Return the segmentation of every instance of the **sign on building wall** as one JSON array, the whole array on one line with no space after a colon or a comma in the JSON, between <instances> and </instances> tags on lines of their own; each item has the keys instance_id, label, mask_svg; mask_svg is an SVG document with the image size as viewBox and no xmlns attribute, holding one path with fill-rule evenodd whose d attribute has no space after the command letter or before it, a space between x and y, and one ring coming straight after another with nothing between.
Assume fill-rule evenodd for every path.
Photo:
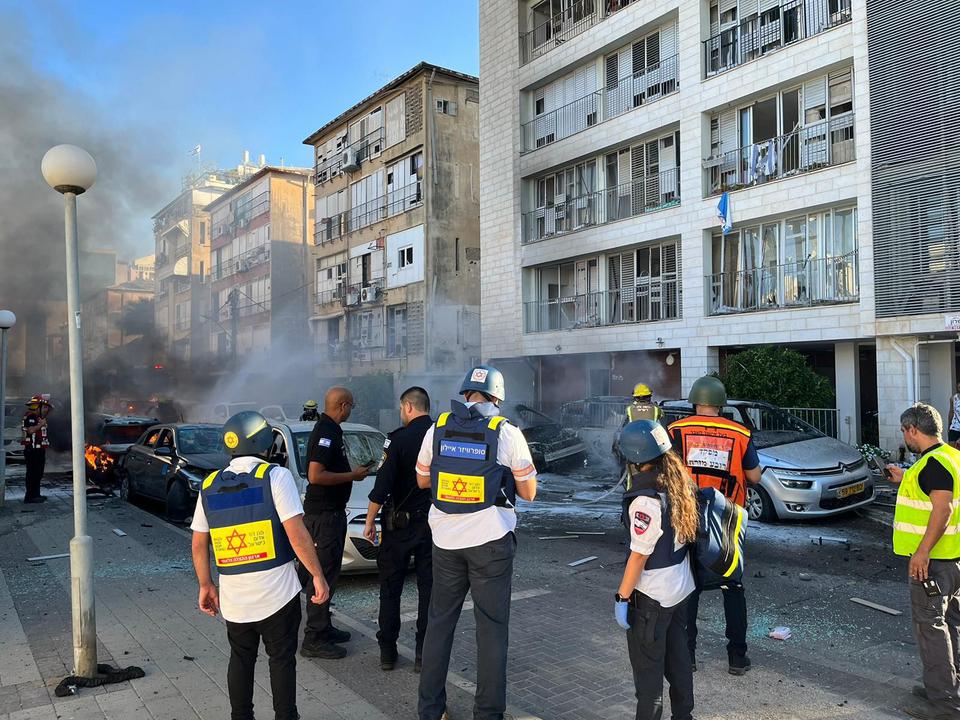
<instances>
[{"instance_id":1,"label":"sign on building wall","mask_svg":"<svg viewBox=\"0 0 960 720\"><path fill-rule=\"evenodd\" d=\"M944 329L947 331L956 332L960 332L960 315L944 315Z\"/></svg>"}]
</instances>

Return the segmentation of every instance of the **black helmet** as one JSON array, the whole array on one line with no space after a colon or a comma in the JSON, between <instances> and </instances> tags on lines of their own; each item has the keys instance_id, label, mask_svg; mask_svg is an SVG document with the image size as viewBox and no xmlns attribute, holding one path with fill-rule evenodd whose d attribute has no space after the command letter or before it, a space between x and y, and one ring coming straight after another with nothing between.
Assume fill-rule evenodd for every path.
<instances>
[{"instance_id":1,"label":"black helmet","mask_svg":"<svg viewBox=\"0 0 960 720\"><path fill-rule=\"evenodd\" d=\"M668 433L660 423L652 420L638 420L629 423L624 427L621 433L618 446L621 453L628 462L637 465L647 463L665 454L673 448Z\"/></svg>"},{"instance_id":2,"label":"black helmet","mask_svg":"<svg viewBox=\"0 0 960 720\"><path fill-rule=\"evenodd\" d=\"M465 377L460 389L460 395L470 391L482 392L502 402L505 398L505 384L503 374L494 367L487 365L480 365L471 369Z\"/></svg>"},{"instance_id":3,"label":"black helmet","mask_svg":"<svg viewBox=\"0 0 960 720\"><path fill-rule=\"evenodd\" d=\"M725 387L719 378L709 375L698 378L693 384L687 399L692 405L704 405L708 406L721 407L726 404L727 399Z\"/></svg>"},{"instance_id":4,"label":"black helmet","mask_svg":"<svg viewBox=\"0 0 960 720\"><path fill-rule=\"evenodd\" d=\"M271 426L263 415L254 411L242 411L229 418L223 426L223 441L228 453L232 456L264 456L270 448L273 442L273 434Z\"/></svg>"}]
</instances>

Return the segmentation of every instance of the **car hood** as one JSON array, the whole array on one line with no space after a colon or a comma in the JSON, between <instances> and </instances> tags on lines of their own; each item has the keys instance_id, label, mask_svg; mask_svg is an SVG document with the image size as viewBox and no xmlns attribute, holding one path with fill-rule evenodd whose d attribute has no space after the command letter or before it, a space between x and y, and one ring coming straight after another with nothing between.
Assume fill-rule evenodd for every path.
<instances>
[{"instance_id":1,"label":"car hood","mask_svg":"<svg viewBox=\"0 0 960 720\"><path fill-rule=\"evenodd\" d=\"M826 469L837 468L841 465L849 466L863 463L862 457L857 449L830 437L821 437L793 443L771 446L758 451L762 467L771 466L785 468L812 469Z\"/></svg>"},{"instance_id":2,"label":"car hood","mask_svg":"<svg viewBox=\"0 0 960 720\"><path fill-rule=\"evenodd\" d=\"M105 452L118 455L125 454L134 443L129 443L125 444L107 444L98 446Z\"/></svg>"},{"instance_id":3,"label":"car hood","mask_svg":"<svg viewBox=\"0 0 960 720\"><path fill-rule=\"evenodd\" d=\"M208 470L217 470L222 469L228 466L231 460L230 456L220 453L205 453L203 454L190 454L181 456L186 465Z\"/></svg>"}]
</instances>

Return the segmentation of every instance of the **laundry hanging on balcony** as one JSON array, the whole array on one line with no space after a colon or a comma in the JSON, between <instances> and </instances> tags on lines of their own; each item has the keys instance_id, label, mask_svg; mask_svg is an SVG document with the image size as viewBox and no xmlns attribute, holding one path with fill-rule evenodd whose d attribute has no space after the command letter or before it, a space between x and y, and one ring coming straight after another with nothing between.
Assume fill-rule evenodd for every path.
<instances>
[{"instance_id":1,"label":"laundry hanging on balcony","mask_svg":"<svg viewBox=\"0 0 960 720\"><path fill-rule=\"evenodd\" d=\"M717 215L721 222L722 234L726 236L733 228L732 212L730 200L728 192L723 192L718 202L717 209Z\"/></svg>"}]
</instances>

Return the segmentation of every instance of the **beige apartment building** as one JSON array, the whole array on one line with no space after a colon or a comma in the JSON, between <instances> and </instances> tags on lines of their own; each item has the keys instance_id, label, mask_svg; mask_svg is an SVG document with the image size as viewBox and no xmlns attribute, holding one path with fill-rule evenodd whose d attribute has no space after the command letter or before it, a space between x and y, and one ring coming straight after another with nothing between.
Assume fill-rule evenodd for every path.
<instances>
[{"instance_id":1,"label":"beige apartment building","mask_svg":"<svg viewBox=\"0 0 960 720\"><path fill-rule=\"evenodd\" d=\"M316 188L315 267L312 321L317 354L324 360L324 375L346 377L384 372L413 380L426 376L458 375L479 353L479 231L478 78L422 62L321 127L303 142L314 147Z\"/></svg>"},{"instance_id":2,"label":"beige apartment building","mask_svg":"<svg viewBox=\"0 0 960 720\"><path fill-rule=\"evenodd\" d=\"M217 321L206 323L209 352L221 359L240 352L244 358L276 348L286 353L308 333L308 299L313 255L314 191L312 171L308 169L265 166L202 209L211 218L210 265L211 317Z\"/></svg>"},{"instance_id":3,"label":"beige apartment building","mask_svg":"<svg viewBox=\"0 0 960 720\"><path fill-rule=\"evenodd\" d=\"M155 245L156 324L159 335L164 341L168 359L191 362L205 355L210 344L205 318L209 313L210 293L205 281L210 265L210 219L204 207L248 176L258 171L259 167L250 163L249 154L245 151L242 164L232 169L199 171L184 178L181 193L153 216ZM261 155L260 165L265 164Z\"/></svg>"}]
</instances>

